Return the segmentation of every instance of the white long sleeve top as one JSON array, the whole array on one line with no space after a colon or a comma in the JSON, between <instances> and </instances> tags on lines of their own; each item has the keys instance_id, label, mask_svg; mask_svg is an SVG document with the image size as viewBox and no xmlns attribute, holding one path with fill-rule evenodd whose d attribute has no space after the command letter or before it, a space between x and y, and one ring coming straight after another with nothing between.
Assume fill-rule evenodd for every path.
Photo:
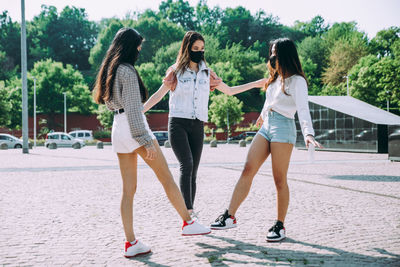
<instances>
[{"instance_id":1,"label":"white long sleeve top","mask_svg":"<svg viewBox=\"0 0 400 267\"><path fill-rule=\"evenodd\" d=\"M267 123L265 117L267 116L267 112L272 110L288 118L294 119L294 116L297 111L301 128L304 138L308 135L314 135L314 131L310 114L308 102L308 89L306 81L301 75L294 75L293 76L286 78L284 88L288 95L285 95L282 90L281 77L279 77L272 83L268 87L266 91L266 100L261 114L265 124Z\"/></svg>"}]
</instances>

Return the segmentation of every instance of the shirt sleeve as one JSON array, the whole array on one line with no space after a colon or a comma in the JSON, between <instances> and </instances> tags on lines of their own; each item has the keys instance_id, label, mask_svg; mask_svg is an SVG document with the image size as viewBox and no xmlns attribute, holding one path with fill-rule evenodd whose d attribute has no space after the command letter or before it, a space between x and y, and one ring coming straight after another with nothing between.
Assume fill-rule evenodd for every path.
<instances>
[{"instance_id":1,"label":"shirt sleeve","mask_svg":"<svg viewBox=\"0 0 400 267\"><path fill-rule=\"evenodd\" d=\"M132 138L134 138L141 146L143 145L147 148L153 146L153 142L151 137L146 129L144 120L143 109L143 105L141 99L139 84L137 74L136 72L127 67L117 69L117 74L122 82L122 100L124 108L128 121Z\"/></svg>"},{"instance_id":2,"label":"shirt sleeve","mask_svg":"<svg viewBox=\"0 0 400 267\"><path fill-rule=\"evenodd\" d=\"M163 80L163 84L168 87L171 91L174 91L177 85L177 78L175 73L173 67L169 67L166 73L166 75Z\"/></svg>"},{"instance_id":3,"label":"shirt sleeve","mask_svg":"<svg viewBox=\"0 0 400 267\"><path fill-rule=\"evenodd\" d=\"M314 131L310 114L308 100L308 89L307 84L304 78L297 78L294 86L290 92L295 102L298 115L299 121L302 131L304 138L308 135L314 135Z\"/></svg>"},{"instance_id":4,"label":"shirt sleeve","mask_svg":"<svg viewBox=\"0 0 400 267\"><path fill-rule=\"evenodd\" d=\"M216 90L214 89L222 83L222 79L219 77L217 75L214 71L210 69L210 89L211 91Z\"/></svg>"}]
</instances>

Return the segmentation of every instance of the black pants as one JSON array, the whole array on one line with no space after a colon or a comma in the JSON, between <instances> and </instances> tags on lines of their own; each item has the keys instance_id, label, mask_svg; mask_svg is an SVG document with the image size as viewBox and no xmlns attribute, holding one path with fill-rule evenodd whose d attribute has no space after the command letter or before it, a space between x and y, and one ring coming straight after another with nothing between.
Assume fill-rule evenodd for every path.
<instances>
[{"instance_id":1,"label":"black pants","mask_svg":"<svg viewBox=\"0 0 400 267\"><path fill-rule=\"evenodd\" d=\"M170 118L168 127L171 146L180 164L180 187L187 209L193 209L193 205L196 191L196 182L197 172L202 152L204 135L204 123L197 119Z\"/></svg>"}]
</instances>

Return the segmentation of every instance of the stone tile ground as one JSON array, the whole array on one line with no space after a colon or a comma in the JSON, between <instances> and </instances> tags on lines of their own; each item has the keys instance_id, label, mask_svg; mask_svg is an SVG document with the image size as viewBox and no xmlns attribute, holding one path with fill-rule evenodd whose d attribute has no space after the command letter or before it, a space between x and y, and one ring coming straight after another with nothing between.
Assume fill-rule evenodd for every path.
<instances>
[{"instance_id":1,"label":"stone tile ground","mask_svg":"<svg viewBox=\"0 0 400 267\"><path fill-rule=\"evenodd\" d=\"M316 163L308 164L306 151L294 150L288 176L291 193L291 201L286 223L288 239L275 245L265 242L266 232L275 219L275 192L269 159L263 166L255 179L249 196L237 213L239 228L223 231L214 231L209 236L191 237L180 237L180 219L169 203L153 172L140 159L139 166L138 192L135 197L134 220L136 236L151 246L153 252L149 255L129 260L122 257L124 236L119 211L121 180L116 156L107 145L104 150L98 150L94 147L86 147L80 150L66 149L49 150L39 147L26 156L19 150L0 151L0 266L160 266L288 266L292 265L317 266L400 266L400 163L390 162L385 155L332 152L316 152ZM248 149L231 144L211 148L205 145L198 177L198 190L195 207L200 213L200 222L207 224L214 220L227 206L234 186L239 176ZM171 149L162 148L176 181L179 173L177 161Z\"/></svg>"}]
</instances>

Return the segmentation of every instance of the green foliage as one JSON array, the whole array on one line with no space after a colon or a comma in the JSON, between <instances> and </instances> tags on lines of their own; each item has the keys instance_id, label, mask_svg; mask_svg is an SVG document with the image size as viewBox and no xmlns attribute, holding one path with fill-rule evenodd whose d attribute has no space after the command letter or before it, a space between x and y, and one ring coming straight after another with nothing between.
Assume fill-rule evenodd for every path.
<instances>
[{"instance_id":1,"label":"green foliage","mask_svg":"<svg viewBox=\"0 0 400 267\"><path fill-rule=\"evenodd\" d=\"M351 39L344 39L342 38L336 41L331 49L328 66L325 70L323 74L323 80L324 84L328 84L337 85L343 82L343 77L347 75L348 71L356 64L360 58L368 54L368 48L366 43L364 39L360 38L359 34L354 34Z\"/></svg>"},{"instance_id":2,"label":"green foliage","mask_svg":"<svg viewBox=\"0 0 400 267\"><path fill-rule=\"evenodd\" d=\"M106 106L104 105L99 105L98 109L96 110L97 118L102 126L106 129L110 129L112 126L113 122L113 118L114 116L112 111L108 110Z\"/></svg>"},{"instance_id":3,"label":"green foliage","mask_svg":"<svg viewBox=\"0 0 400 267\"><path fill-rule=\"evenodd\" d=\"M8 93L7 89L6 89L3 81L0 81L0 115L1 113L0 120L0 127L4 127L9 125L11 121L11 117L12 115L11 113L12 105L8 100Z\"/></svg>"},{"instance_id":4,"label":"green foliage","mask_svg":"<svg viewBox=\"0 0 400 267\"><path fill-rule=\"evenodd\" d=\"M89 61L92 67L92 69L97 71L99 69L103 59L114 37L118 30L124 26L119 20L115 19L109 21L109 25L102 30L99 34L97 41L97 42L91 50L90 53Z\"/></svg>"},{"instance_id":5,"label":"green foliage","mask_svg":"<svg viewBox=\"0 0 400 267\"><path fill-rule=\"evenodd\" d=\"M225 62L218 62L214 64L210 65L210 68L219 75L220 78L227 84L231 86L238 85L239 80L240 81L244 79L240 76L240 72L233 66L233 64L229 61Z\"/></svg>"},{"instance_id":6,"label":"green foliage","mask_svg":"<svg viewBox=\"0 0 400 267\"><path fill-rule=\"evenodd\" d=\"M9 79L15 75L17 67L20 63L21 59L20 44L21 44L20 37L20 27L18 23L12 21L7 11L3 11L0 15L0 80L5 80Z\"/></svg>"},{"instance_id":7,"label":"green foliage","mask_svg":"<svg viewBox=\"0 0 400 267\"><path fill-rule=\"evenodd\" d=\"M371 45L372 49L375 53L381 57L388 56L393 56L392 46L396 41L400 40L400 27L394 27L394 26L387 29L379 31L376 35L371 41Z\"/></svg>"},{"instance_id":8,"label":"green foliage","mask_svg":"<svg viewBox=\"0 0 400 267\"><path fill-rule=\"evenodd\" d=\"M101 131L97 131L93 132L93 136L95 139L106 138L111 138L111 131L107 130L103 130Z\"/></svg>"},{"instance_id":9,"label":"green foliage","mask_svg":"<svg viewBox=\"0 0 400 267\"><path fill-rule=\"evenodd\" d=\"M295 21L294 29L299 31L303 33L305 35L303 36L314 37L319 36L328 31L329 27L330 26L325 24L325 20L320 16L319 15L314 17L311 21L307 22Z\"/></svg>"},{"instance_id":10,"label":"green foliage","mask_svg":"<svg viewBox=\"0 0 400 267\"><path fill-rule=\"evenodd\" d=\"M196 30L197 26L195 21L194 8L190 6L189 2L181 0L175 0L177 1L169 0L161 2L159 9L159 15L163 18L165 18L171 21L175 24L179 24L181 26L186 30Z\"/></svg>"},{"instance_id":11,"label":"green foliage","mask_svg":"<svg viewBox=\"0 0 400 267\"><path fill-rule=\"evenodd\" d=\"M242 109L243 103L233 96L229 96L224 94L217 95L211 95L211 102L209 112L210 121L214 123L218 127L227 127L228 124L227 119L227 113L229 113L229 125L232 125L238 123L243 120L243 114Z\"/></svg>"}]
</instances>

